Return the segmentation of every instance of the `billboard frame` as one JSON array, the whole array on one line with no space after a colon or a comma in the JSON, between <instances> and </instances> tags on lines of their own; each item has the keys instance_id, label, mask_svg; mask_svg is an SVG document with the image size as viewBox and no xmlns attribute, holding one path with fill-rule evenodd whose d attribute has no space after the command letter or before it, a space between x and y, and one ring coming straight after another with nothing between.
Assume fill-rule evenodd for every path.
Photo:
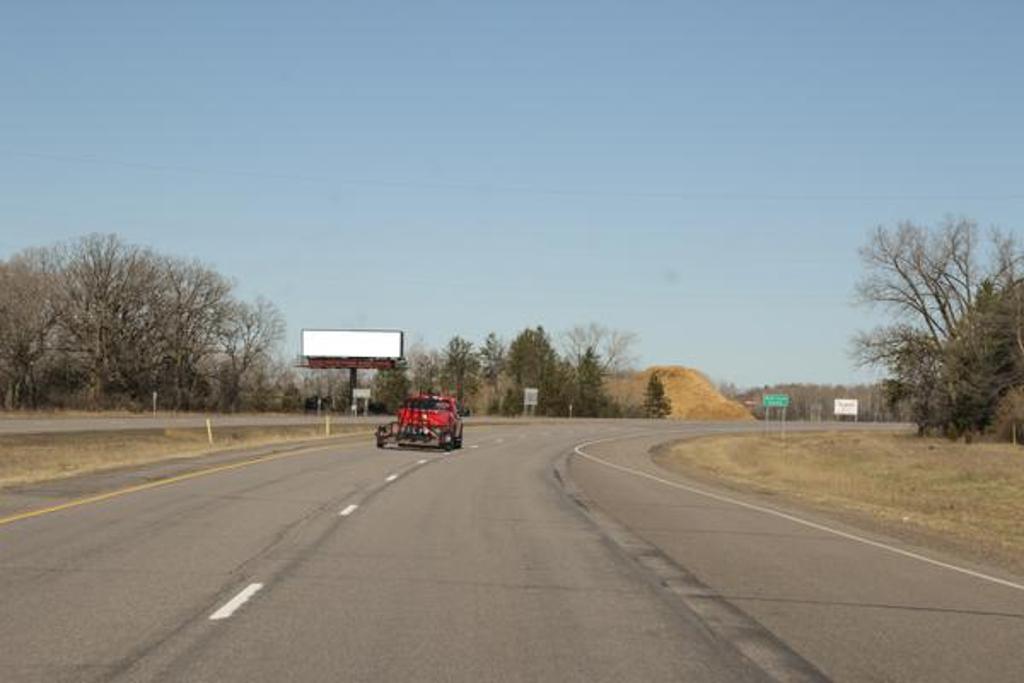
<instances>
[{"instance_id":1,"label":"billboard frame","mask_svg":"<svg viewBox=\"0 0 1024 683\"><path fill-rule=\"evenodd\" d=\"M307 332L364 332L395 333L399 335L399 357L329 356L310 356L300 353L300 360L299 367L314 369L389 369L404 366L405 335L403 330L395 329L388 329L318 328L302 328L300 339L304 338Z\"/></svg>"},{"instance_id":2,"label":"billboard frame","mask_svg":"<svg viewBox=\"0 0 1024 683\"><path fill-rule=\"evenodd\" d=\"M334 356L307 356L303 353L305 349L301 348L298 367L317 370L338 369L347 369L349 373L349 384L348 399L353 416L357 415L357 400L355 394L358 381L358 370L363 369L383 370L396 368L405 366L405 334L404 330L392 329L355 329L301 328L300 344L303 344L307 332L364 332L395 333L399 335L399 357L356 357Z\"/></svg>"}]
</instances>

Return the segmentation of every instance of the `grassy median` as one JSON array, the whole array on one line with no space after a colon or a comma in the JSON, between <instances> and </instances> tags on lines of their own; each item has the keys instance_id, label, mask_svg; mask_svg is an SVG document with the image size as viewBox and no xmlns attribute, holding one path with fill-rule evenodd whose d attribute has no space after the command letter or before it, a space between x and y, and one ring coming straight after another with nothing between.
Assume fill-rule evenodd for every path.
<instances>
[{"instance_id":1,"label":"grassy median","mask_svg":"<svg viewBox=\"0 0 1024 683\"><path fill-rule=\"evenodd\" d=\"M214 427L214 444L209 444L206 428L136 430L0 435L0 486L33 482L124 466L142 464L175 457L198 456L229 449L315 439L324 437L324 424L266 427ZM332 435L370 431L370 425L332 425Z\"/></svg>"},{"instance_id":2,"label":"grassy median","mask_svg":"<svg viewBox=\"0 0 1024 683\"><path fill-rule=\"evenodd\" d=\"M1016 571L1024 570L1024 447L1007 444L965 444L904 434L853 432L788 434L784 442L777 436L748 435L699 438L659 449L653 457L661 465L688 475L712 479L739 488L770 494L866 522L885 531L1007 566Z\"/></svg>"}]
</instances>

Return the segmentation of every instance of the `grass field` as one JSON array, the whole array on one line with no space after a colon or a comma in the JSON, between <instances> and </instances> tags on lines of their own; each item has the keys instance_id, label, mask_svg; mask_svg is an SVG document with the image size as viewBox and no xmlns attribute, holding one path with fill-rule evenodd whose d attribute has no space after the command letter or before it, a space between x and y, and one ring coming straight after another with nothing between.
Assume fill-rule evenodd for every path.
<instances>
[{"instance_id":1,"label":"grass field","mask_svg":"<svg viewBox=\"0 0 1024 683\"><path fill-rule=\"evenodd\" d=\"M0 435L0 486L39 481L128 465L142 464L172 457L197 456L226 449L323 438L324 426L320 424L270 427L215 427L213 446L209 444L206 428L103 431ZM332 434L370 432L370 427L366 424L332 425Z\"/></svg>"},{"instance_id":2,"label":"grass field","mask_svg":"<svg viewBox=\"0 0 1024 683\"><path fill-rule=\"evenodd\" d=\"M1002 444L964 444L903 434L838 432L788 435L785 440L759 435L709 437L678 443L654 453L659 465L699 478L709 478L736 487L775 495L816 508L837 512L896 534L931 543L987 561L995 561L1016 571L1024 570L1024 447Z\"/></svg>"}]
</instances>

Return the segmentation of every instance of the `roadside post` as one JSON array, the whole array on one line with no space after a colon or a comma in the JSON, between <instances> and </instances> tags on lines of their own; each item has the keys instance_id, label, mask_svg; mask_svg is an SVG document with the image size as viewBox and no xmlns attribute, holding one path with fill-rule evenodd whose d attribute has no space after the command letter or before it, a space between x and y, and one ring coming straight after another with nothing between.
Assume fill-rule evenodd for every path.
<instances>
[{"instance_id":1,"label":"roadside post","mask_svg":"<svg viewBox=\"0 0 1024 683\"><path fill-rule=\"evenodd\" d=\"M212 424L211 420L208 416L205 421L206 425L207 432L208 438L208 442L211 446L213 443L213 439Z\"/></svg>"},{"instance_id":2,"label":"roadside post","mask_svg":"<svg viewBox=\"0 0 1024 683\"><path fill-rule=\"evenodd\" d=\"M790 402L790 397L786 394L764 394L762 397L762 405L765 411L765 415L766 431L770 431L771 421L771 417L774 409L776 417L781 416L780 423L780 430L782 438L785 439L786 412Z\"/></svg>"},{"instance_id":3,"label":"roadside post","mask_svg":"<svg viewBox=\"0 0 1024 683\"><path fill-rule=\"evenodd\" d=\"M154 419L157 415L158 391L152 391L152 412Z\"/></svg>"},{"instance_id":4,"label":"roadside post","mask_svg":"<svg viewBox=\"0 0 1024 683\"><path fill-rule=\"evenodd\" d=\"M325 416L325 436L330 438L331 434L331 428L330 413L328 412Z\"/></svg>"},{"instance_id":5,"label":"roadside post","mask_svg":"<svg viewBox=\"0 0 1024 683\"><path fill-rule=\"evenodd\" d=\"M357 417L358 413L356 392L358 391L356 387L358 380L358 369L355 367L349 367L349 400L353 417Z\"/></svg>"},{"instance_id":6,"label":"roadside post","mask_svg":"<svg viewBox=\"0 0 1024 683\"><path fill-rule=\"evenodd\" d=\"M369 403L372 397L371 388L358 388L353 390L353 404L356 410L356 415L358 415L359 401L364 402L362 407L364 418L368 413Z\"/></svg>"}]
</instances>

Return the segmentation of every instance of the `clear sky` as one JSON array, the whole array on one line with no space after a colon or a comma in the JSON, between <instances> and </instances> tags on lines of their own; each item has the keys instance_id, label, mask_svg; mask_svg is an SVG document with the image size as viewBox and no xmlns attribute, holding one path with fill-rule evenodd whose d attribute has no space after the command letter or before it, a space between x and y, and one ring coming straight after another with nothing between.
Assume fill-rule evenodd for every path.
<instances>
[{"instance_id":1,"label":"clear sky","mask_svg":"<svg viewBox=\"0 0 1024 683\"><path fill-rule=\"evenodd\" d=\"M745 386L787 380L839 382L870 378L849 360L850 336L879 320L850 303L860 267L856 252L871 227L907 219L932 225L948 214L973 216L982 225L1019 230L1024 216L1024 4L1017 2L557 2L45 2L8 0L0 12L0 255L97 231L207 262L237 281L243 296L266 295L283 309L289 325L288 351L297 352L301 327L396 327L437 346L456 333L478 341L491 330L508 337L526 325L542 324L554 333L590 320L637 332L641 364L681 363Z\"/></svg>"}]
</instances>

